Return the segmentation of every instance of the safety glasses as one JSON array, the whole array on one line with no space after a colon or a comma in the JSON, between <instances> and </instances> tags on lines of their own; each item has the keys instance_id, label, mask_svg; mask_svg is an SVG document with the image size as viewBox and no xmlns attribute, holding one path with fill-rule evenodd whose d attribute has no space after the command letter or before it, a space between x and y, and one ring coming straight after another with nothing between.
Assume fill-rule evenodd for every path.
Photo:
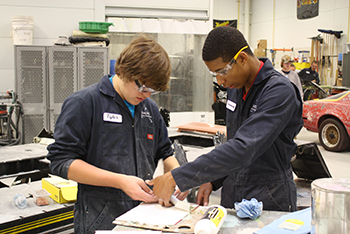
<instances>
[{"instance_id":1,"label":"safety glasses","mask_svg":"<svg viewBox=\"0 0 350 234\"><path fill-rule=\"evenodd\" d=\"M136 85L138 86L138 90L139 92L148 93L150 92L152 95L159 93L159 91L157 91L145 85L141 85L138 81L139 80L135 80Z\"/></svg>"},{"instance_id":2,"label":"safety glasses","mask_svg":"<svg viewBox=\"0 0 350 234\"><path fill-rule=\"evenodd\" d=\"M236 60L239 55L244 49L248 48L248 46L244 46L244 47L240 49L227 65L223 68L216 71L213 71L209 70L209 74L210 73L215 76L225 76L223 77L227 76L228 73L231 68L232 70L232 65Z\"/></svg>"}]
</instances>

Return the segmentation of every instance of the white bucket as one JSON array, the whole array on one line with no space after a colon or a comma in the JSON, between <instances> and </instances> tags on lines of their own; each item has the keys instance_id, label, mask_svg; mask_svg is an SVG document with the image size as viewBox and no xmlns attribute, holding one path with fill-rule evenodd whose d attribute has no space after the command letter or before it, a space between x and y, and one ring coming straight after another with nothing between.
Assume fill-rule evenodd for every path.
<instances>
[{"instance_id":1,"label":"white bucket","mask_svg":"<svg viewBox=\"0 0 350 234\"><path fill-rule=\"evenodd\" d=\"M33 17L29 16L13 16L12 19L12 27L13 41L14 45L32 45L33 43Z\"/></svg>"}]
</instances>

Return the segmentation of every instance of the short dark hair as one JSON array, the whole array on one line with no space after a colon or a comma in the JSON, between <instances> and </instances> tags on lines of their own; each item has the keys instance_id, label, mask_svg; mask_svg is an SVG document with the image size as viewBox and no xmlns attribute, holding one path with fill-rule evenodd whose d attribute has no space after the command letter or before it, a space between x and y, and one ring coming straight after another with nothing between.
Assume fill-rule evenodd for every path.
<instances>
[{"instance_id":1,"label":"short dark hair","mask_svg":"<svg viewBox=\"0 0 350 234\"><path fill-rule=\"evenodd\" d=\"M220 57L222 58L224 62L229 62L232 58L239 50L245 46L248 46L248 48L242 50L251 56L254 56L250 49L248 44L243 35L240 31L235 28L228 26L224 26L222 27L218 27L212 30L208 35L205 41L202 51L202 59L205 61L211 61L216 59Z\"/></svg>"},{"instance_id":2,"label":"short dark hair","mask_svg":"<svg viewBox=\"0 0 350 234\"><path fill-rule=\"evenodd\" d=\"M313 61L312 61L311 65L313 63L319 65L319 62L315 60Z\"/></svg>"}]
</instances>

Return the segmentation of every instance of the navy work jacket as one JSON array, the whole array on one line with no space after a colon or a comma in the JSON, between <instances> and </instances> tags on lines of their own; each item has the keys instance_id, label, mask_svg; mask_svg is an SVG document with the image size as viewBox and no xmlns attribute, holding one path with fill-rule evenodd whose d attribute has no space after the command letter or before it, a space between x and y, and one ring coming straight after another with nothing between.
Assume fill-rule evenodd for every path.
<instances>
[{"instance_id":1,"label":"navy work jacket","mask_svg":"<svg viewBox=\"0 0 350 234\"><path fill-rule=\"evenodd\" d=\"M51 161L50 168L54 174L67 178L68 169L71 163L76 159L80 159L97 167L110 171L127 175L133 175L145 180L152 179L155 169L159 160L173 155L173 151L165 124L154 101L148 98L135 107L135 117L133 118L128 108L122 99L113 87L109 79L110 75L105 75L99 83L92 85L73 94L65 100L62 106L62 110L56 122L54 134L55 142L48 146L48 153L47 158ZM86 185L86 191L90 187ZM111 188L107 188L111 190L118 190Z\"/></svg>"},{"instance_id":2,"label":"navy work jacket","mask_svg":"<svg viewBox=\"0 0 350 234\"><path fill-rule=\"evenodd\" d=\"M234 207L234 202L241 202L242 198L249 199L254 197L259 200L261 191L255 188L259 185L285 183L288 191L292 187L292 193L296 193L292 178L292 174L290 161L295 152L297 146L293 140L300 130L303 124L302 117L302 101L297 87L275 70L268 59L261 59L264 63L247 95L243 101L243 89L228 89L226 125L228 141L210 152L199 157L194 161L172 170L172 174L177 184L182 191L195 187L207 182L212 182L214 189L218 188L223 184L221 204L227 207ZM285 210L290 208L273 207L270 209ZM292 202L288 201L286 207Z\"/></svg>"}]
</instances>

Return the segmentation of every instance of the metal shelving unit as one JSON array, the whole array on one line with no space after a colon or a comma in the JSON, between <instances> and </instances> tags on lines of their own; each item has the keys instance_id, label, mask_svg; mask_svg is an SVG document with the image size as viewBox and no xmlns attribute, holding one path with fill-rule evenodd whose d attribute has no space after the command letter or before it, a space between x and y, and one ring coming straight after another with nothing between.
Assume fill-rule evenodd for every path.
<instances>
[{"instance_id":1,"label":"metal shelving unit","mask_svg":"<svg viewBox=\"0 0 350 234\"><path fill-rule=\"evenodd\" d=\"M23 124L24 136L23 143L29 143L33 142L33 137L37 136L43 128L53 132L56 120L60 112L63 101L71 94L85 87L98 82L103 76L109 72L109 52L107 47L42 46L21 46L15 46L15 61L16 91L18 95L18 100L23 104L24 112Z\"/></svg>"}]
</instances>

